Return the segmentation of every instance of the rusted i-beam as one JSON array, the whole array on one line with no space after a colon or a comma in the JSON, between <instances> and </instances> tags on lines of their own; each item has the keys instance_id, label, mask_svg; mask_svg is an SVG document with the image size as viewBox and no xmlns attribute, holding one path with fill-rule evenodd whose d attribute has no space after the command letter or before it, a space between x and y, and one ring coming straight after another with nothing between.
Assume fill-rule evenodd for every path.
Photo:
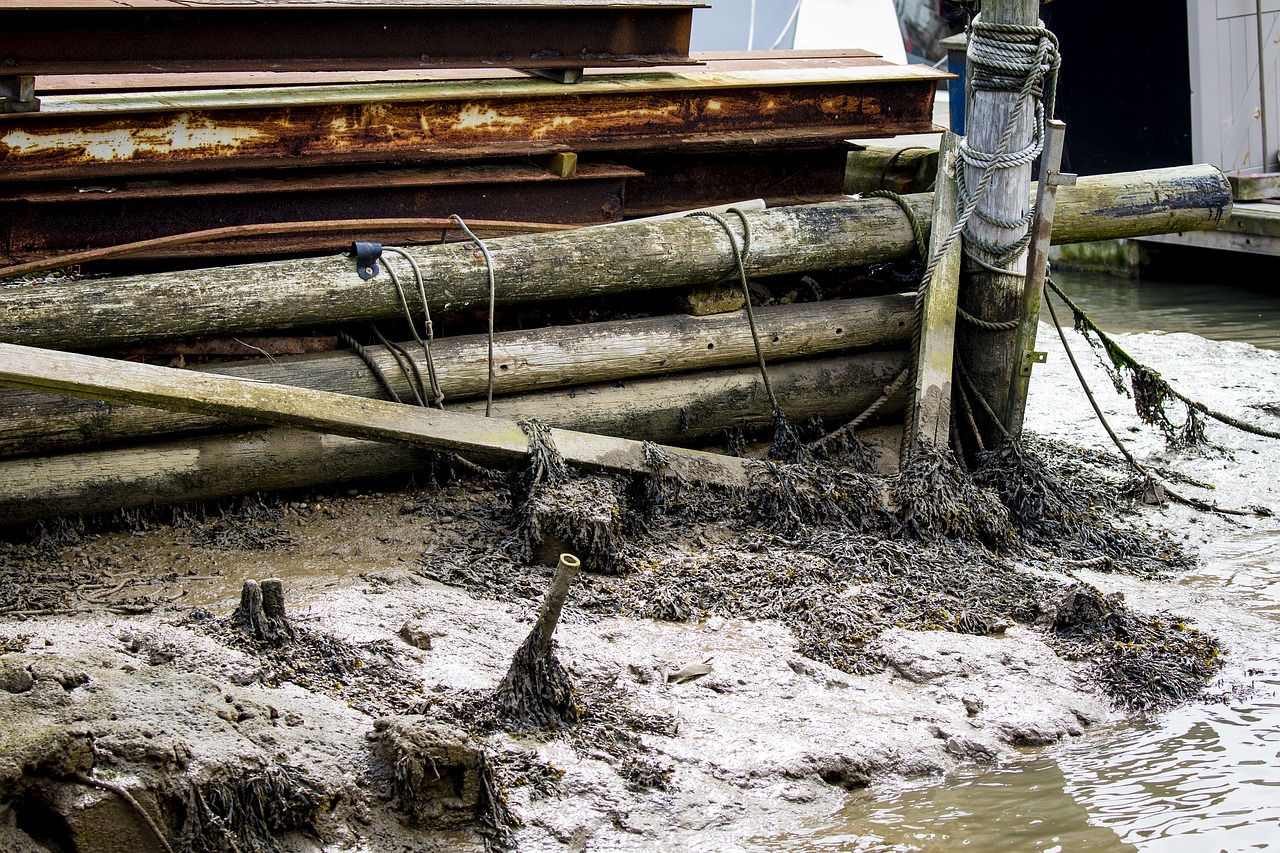
<instances>
[{"instance_id":1,"label":"rusted i-beam","mask_svg":"<svg viewBox=\"0 0 1280 853\"><path fill-rule=\"evenodd\" d=\"M578 68L604 66L668 64L687 60L693 9L706 5L695 0L559 0L552 2L502 2L498 0L385 0L381 2L244 2L240 0L134 0L42 0L6 4L4 27L0 27L0 55L5 73L24 75L275 69L293 71L417 68Z\"/></svg>"},{"instance_id":2,"label":"rusted i-beam","mask_svg":"<svg viewBox=\"0 0 1280 853\"><path fill-rule=\"evenodd\" d=\"M798 69L765 61L729 68L664 69L661 73L589 75L572 88L533 78L127 93L96 93L45 96L40 112L0 117L0 181L219 171L235 168L387 162L434 162L571 152L671 151L742 150L836 143L845 139L931 131L934 88L941 74L925 66L896 66L869 58L850 58L842 66Z\"/></svg>"}]
</instances>

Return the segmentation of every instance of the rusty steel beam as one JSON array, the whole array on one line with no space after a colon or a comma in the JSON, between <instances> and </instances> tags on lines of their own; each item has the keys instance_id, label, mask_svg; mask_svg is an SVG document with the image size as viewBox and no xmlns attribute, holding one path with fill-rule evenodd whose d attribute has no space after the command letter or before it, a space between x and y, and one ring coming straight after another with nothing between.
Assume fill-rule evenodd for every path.
<instances>
[{"instance_id":1,"label":"rusty steel beam","mask_svg":"<svg viewBox=\"0 0 1280 853\"><path fill-rule=\"evenodd\" d=\"M301 71L427 68L578 68L603 66L670 64L688 60L692 11L706 5L692 0L564 0L557 2L498 2L494 0L358 3L337 2L287 3L204 0L196 4L174 0L23 0L7 4L0 33L0 68L13 75L279 70Z\"/></svg>"},{"instance_id":2,"label":"rusty steel beam","mask_svg":"<svg viewBox=\"0 0 1280 853\"><path fill-rule=\"evenodd\" d=\"M637 170L617 165L579 164L574 178L562 178L532 164L483 164L431 169L388 169L319 174L247 175L200 181L134 181L75 186L36 185L0 191L0 248L9 264L227 225L301 221L446 217L455 213L466 219L546 222L581 225L618 221L622 217L625 180L641 175ZM250 256L337 251L351 242L352 236L319 228L311 232L255 236L173 247L130 256L130 260ZM369 236L389 242L420 242L440 239L440 232L409 228Z\"/></svg>"},{"instance_id":3,"label":"rusty steel beam","mask_svg":"<svg viewBox=\"0 0 1280 853\"><path fill-rule=\"evenodd\" d=\"M572 87L532 78L239 90L47 96L39 113L0 117L0 181L78 179L247 168L387 162L437 162L553 153L615 151L719 151L800 146L812 148L842 140L932 131L932 99L940 73L923 66L897 66L861 57L842 67L790 68L757 61L752 70L676 69L657 73L590 76Z\"/></svg>"},{"instance_id":4,"label":"rusty steel beam","mask_svg":"<svg viewBox=\"0 0 1280 853\"><path fill-rule=\"evenodd\" d=\"M826 201L842 197L850 145L842 140L813 149L795 147L702 154L679 151L630 154L617 159L644 174L627 180L625 218L632 218L729 203L745 198L761 198L770 207Z\"/></svg>"},{"instance_id":5,"label":"rusty steel beam","mask_svg":"<svg viewBox=\"0 0 1280 853\"><path fill-rule=\"evenodd\" d=\"M52 75L42 75L39 81L41 92L49 94L58 94L109 91L216 89L281 86L425 81L446 79L519 78L524 72L510 69L488 68L484 69L392 69L373 71L292 72L270 70L235 72L218 72ZM858 64L857 60L881 60L880 55L861 49L809 50L730 52L719 51L690 53L692 63L714 65L716 70L745 70L764 67L761 62L777 68L781 62L792 68L846 68ZM652 70L642 66L631 69L612 66L605 68L586 68L583 73L588 79L601 74L642 73Z\"/></svg>"}]
</instances>

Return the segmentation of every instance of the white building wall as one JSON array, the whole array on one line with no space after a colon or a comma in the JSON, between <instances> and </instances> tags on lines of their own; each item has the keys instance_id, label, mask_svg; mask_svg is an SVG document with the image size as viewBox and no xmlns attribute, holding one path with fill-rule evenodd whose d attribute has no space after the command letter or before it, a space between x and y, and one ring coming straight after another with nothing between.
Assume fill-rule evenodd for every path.
<instances>
[{"instance_id":1,"label":"white building wall","mask_svg":"<svg viewBox=\"0 0 1280 853\"><path fill-rule=\"evenodd\" d=\"M1278 170L1277 150L1280 145L1280 0L1189 0L1188 9L1192 96L1192 130L1193 156L1196 161L1212 163L1231 173L1247 174ZM1263 62L1259 62L1258 6L1262 7Z\"/></svg>"}]
</instances>

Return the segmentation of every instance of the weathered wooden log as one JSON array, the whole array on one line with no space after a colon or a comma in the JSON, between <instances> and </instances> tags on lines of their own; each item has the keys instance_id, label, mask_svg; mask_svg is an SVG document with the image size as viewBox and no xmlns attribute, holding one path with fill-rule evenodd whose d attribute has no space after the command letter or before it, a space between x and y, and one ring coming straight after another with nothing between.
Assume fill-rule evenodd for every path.
<instances>
[{"instance_id":1,"label":"weathered wooden log","mask_svg":"<svg viewBox=\"0 0 1280 853\"><path fill-rule=\"evenodd\" d=\"M231 377L197 373L47 349L0 343L0 384L192 412L238 416L264 424L294 426L313 431L408 444L446 451L482 454L513 461L530 457L530 434L516 421L431 409ZM553 429L550 438L566 461L588 470L638 473L651 472L651 451L642 441ZM745 484L747 472L741 460L679 448L667 448L662 473L695 482L735 488Z\"/></svg>"},{"instance_id":2,"label":"weathered wooden log","mask_svg":"<svg viewBox=\"0 0 1280 853\"><path fill-rule=\"evenodd\" d=\"M496 395L754 363L756 357L744 312L698 317L672 316L502 333L495 337ZM0 456L41 455L163 435L244 428L243 421L86 400L38 392L0 389ZM912 296L893 296L758 308L756 315L767 363L818 356L845 350L900 347L910 334ZM385 400L385 393L358 355L347 350L319 355L285 357L196 368L201 371ZM433 356L445 400L452 401L484 395L487 381L487 342L482 334L438 339L433 346ZM412 400L407 379L383 346L367 348L401 399ZM420 346L405 345L425 377L426 369Z\"/></svg>"},{"instance_id":3,"label":"weathered wooden log","mask_svg":"<svg viewBox=\"0 0 1280 853\"><path fill-rule=\"evenodd\" d=\"M215 436L62 455L0 461L0 524L25 523L61 515L101 513L146 506L215 499L249 492L309 487L327 483L349 482L425 471L431 454L419 448L284 429L268 429L226 436ZM537 419L553 426L674 443L699 442L732 427L768 426L772 414L757 369L743 368L510 396L495 400L496 413L506 418ZM838 421L861 413L907 364L905 351L780 364L770 367L770 381L783 406L797 422L816 416ZM902 411L901 395L880 410L887 415ZM483 411L483 401L460 404L466 411Z\"/></svg>"},{"instance_id":4,"label":"weathered wooden log","mask_svg":"<svg viewBox=\"0 0 1280 853\"><path fill-rule=\"evenodd\" d=\"M975 211L966 228L967 251L960 305L971 315L996 324L1018 318L1026 272L1026 252L1003 247L1016 247L1028 230L1021 222L1030 208L1031 160L983 165L972 163L965 165L965 181L975 196ZM1008 405L1016 332L965 325L958 332L956 350L966 380L962 392L971 386L993 410L995 423L974 403L981 442L990 448L1000 441ZM1019 91L971 85L965 123L970 149L991 157L1023 151L1032 144L1037 112L1034 98L1020 99ZM980 21L991 24L1031 27L1037 24L1038 0L991 0L983 5ZM970 75L977 74L973 68L974 46L982 30L976 28L970 42ZM977 190L988 172L986 191L977 197ZM995 72L987 68L984 76L995 77Z\"/></svg>"},{"instance_id":5,"label":"weathered wooden log","mask_svg":"<svg viewBox=\"0 0 1280 853\"><path fill-rule=\"evenodd\" d=\"M926 192L934 185L939 161L939 150L932 146L892 144L859 145L849 152L845 176L844 193L855 194L881 190L887 190L899 193Z\"/></svg>"},{"instance_id":6,"label":"weathered wooden log","mask_svg":"<svg viewBox=\"0 0 1280 853\"><path fill-rule=\"evenodd\" d=\"M348 257L331 257L58 284L20 285L0 289L0 341L49 347L89 349L149 340L208 336L400 316L401 300L385 275L362 282ZM727 237L718 224L703 217L630 222L560 233L506 237L487 242L496 269L498 301L504 304L711 283L731 275L734 265ZM1055 244L1214 228L1231 208L1230 186L1214 166L1201 165L1092 177L1061 193L1053 240ZM786 207L744 214L752 231L745 267L752 276L794 273L872 263L907 256L915 250L912 232L901 210L890 200L875 198ZM433 309L488 304L488 279L483 256L462 244L410 249L423 269ZM933 207L931 193L906 197L923 223Z\"/></svg>"}]
</instances>

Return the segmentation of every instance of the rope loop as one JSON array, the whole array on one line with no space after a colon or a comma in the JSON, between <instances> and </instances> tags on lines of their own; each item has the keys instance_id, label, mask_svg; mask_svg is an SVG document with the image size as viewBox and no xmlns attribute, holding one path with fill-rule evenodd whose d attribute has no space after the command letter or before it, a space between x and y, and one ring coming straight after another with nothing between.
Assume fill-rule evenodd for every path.
<instances>
[{"instance_id":1,"label":"rope loop","mask_svg":"<svg viewBox=\"0 0 1280 853\"><path fill-rule=\"evenodd\" d=\"M489 303L488 301L487 352L488 365L486 407L485 417L491 416L495 376L494 341L494 322L496 295L496 282L493 259L488 248L482 240L476 236L459 215L453 214L448 218L457 225L475 245L485 261L488 283Z\"/></svg>"},{"instance_id":2,"label":"rope loop","mask_svg":"<svg viewBox=\"0 0 1280 853\"><path fill-rule=\"evenodd\" d=\"M741 245L736 234L725 217L714 211L692 211L687 216L711 219L718 224L728 237L734 261L744 296L746 312L765 391L775 415L780 412L780 407L771 385L753 311L749 282L745 266L745 256L750 246L751 238L749 222L744 212L737 208L729 208L727 212L736 215L742 224L743 234Z\"/></svg>"},{"instance_id":3,"label":"rope loop","mask_svg":"<svg viewBox=\"0 0 1280 853\"><path fill-rule=\"evenodd\" d=\"M1030 165L1043 150L1045 118L1053 116L1057 77L1061 62L1056 35L1042 26L985 22L980 14L972 23L968 51L968 72L974 90L1017 92L1018 97L995 153L971 148L966 137L959 140L958 153L964 166L956 169L956 179L965 239L968 244L996 258L994 267L999 268L1018 256L1029 245L1032 211L1015 219L999 217L977 208L978 203L996 172ZM975 236L967 224L973 215L997 228L1023 231L1022 237L1006 243L996 243ZM1011 142L1028 99L1034 100L1032 137L1028 145L1010 151ZM982 173L977 187L969 187L965 166Z\"/></svg>"}]
</instances>

